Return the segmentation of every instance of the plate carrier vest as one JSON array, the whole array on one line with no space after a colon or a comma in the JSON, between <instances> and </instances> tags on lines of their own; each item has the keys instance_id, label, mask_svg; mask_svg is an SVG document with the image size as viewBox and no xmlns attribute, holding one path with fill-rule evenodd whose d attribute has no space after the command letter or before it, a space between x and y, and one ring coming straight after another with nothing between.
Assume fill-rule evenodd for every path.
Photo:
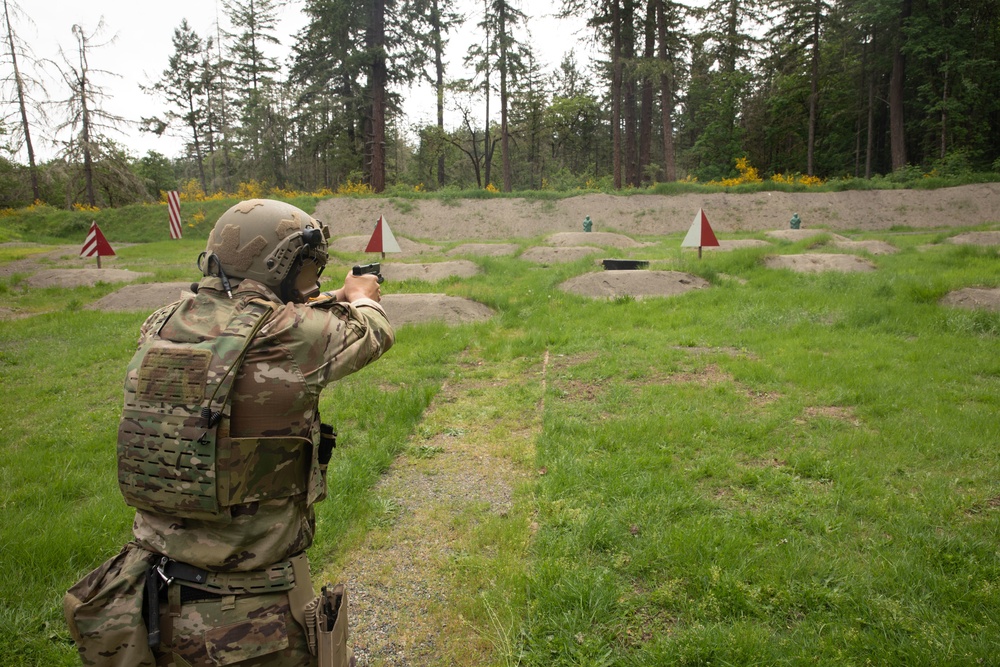
<instances>
[{"instance_id":1,"label":"plate carrier vest","mask_svg":"<svg viewBox=\"0 0 1000 667\"><path fill-rule=\"evenodd\" d=\"M273 312L273 305L260 299L247 299L237 306L223 333L198 343L177 343L160 338L162 327L184 302L164 310L152 325L157 330L138 350L129 365L129 374L138 373L134 388L127 383L117 445L119 486L128 504L138 509L192 519L229 520L229 506L304 493L308 490L313 454L310 439L293 437L229 438L230 394L240 366L251 343Z\"/></svg>"}]
</instances>

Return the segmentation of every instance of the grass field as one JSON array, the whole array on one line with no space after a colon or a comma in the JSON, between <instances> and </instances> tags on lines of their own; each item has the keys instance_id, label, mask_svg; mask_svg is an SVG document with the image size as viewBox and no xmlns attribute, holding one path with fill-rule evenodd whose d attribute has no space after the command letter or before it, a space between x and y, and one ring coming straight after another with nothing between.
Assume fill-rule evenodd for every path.
<instances>
[{"instance_id":1,"label":"grass field","mask_svg":"<svg viewBox=\"0 0 1000 667\"><path fill-rule=\"evenodd\" d=\"M385 292L440 292L477 299L498 311L491 321L449 328L439 324L407 325L384 360L328 390L321 407L343 435L331 467L331 499L319 506L319 537L310 554L315 566L335 561L385 517L371 488L392 461L448 425L423 416L444 382L518 368L517 390L496 405L541 410L533 460L511 459L529 473L505 521L485 521L474 529L492 552L453 558L454 603L488 648L485 661L498 665L997 665L1000 633L1000 314L944 308L936 301L953 288L1000 285L999 251L937 243L957 230L864 235L893 242L902 252L872 258L879 270L865 274L800 274L763 268L764 249L679 255L679 236L643 239L657 245L630 252L708 278L713 287L665 299L594 301L562 292L560 282L595 268L591 260L545 268L514 258L474 258L484 272L471 280L385 285ZM116 552L129 537L131 514L116 489L114 451L123 372L145 314L100 314L81 307L115 287L29 290L18 275L0 279L0 299L38 315L0 323L0 651L2 665L76 665L61 613L61 596L80 576ZM155 280L190 279L200 241L136 245L120 249L117 266L155 272ZM448 665L484 661L481 644L467 653L452 645ZM495 416L485 410L462 418L487 430ZM769 252L802 252L804 243L778 245ZM362 257L338 256L343 267Z\"/></svg>"}]
</instances>

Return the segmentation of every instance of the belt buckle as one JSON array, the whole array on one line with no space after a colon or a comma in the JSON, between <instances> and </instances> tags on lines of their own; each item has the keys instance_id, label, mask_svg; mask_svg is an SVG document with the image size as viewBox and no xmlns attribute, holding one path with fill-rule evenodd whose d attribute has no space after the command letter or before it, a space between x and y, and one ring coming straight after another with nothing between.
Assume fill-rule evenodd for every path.
<instances>
[{"instance_id":1,"label":"belt buckle","mask_svg":"<svg viewBox=\"0 0 1000 667\"><path fill-rule=\"evenodd\" d=\"M168 563L168 558L164 556L160 560L158 564L155 569L158 574L163 580L166 585L170 586L174 580L174 577L169 576L164 572L165 568Z\"/></svg>"}]
</instances>

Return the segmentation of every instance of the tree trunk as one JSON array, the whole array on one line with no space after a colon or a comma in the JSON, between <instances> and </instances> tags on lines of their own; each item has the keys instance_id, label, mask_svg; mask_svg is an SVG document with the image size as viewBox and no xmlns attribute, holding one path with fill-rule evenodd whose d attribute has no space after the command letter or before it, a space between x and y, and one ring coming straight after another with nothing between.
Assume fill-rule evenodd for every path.
<instances>
[{"instance_id":1,"label":"tree trunk","mask_svg":"<svg viewBox=\"0 0 1000 667\"><path fill-rule=\"evenodd\" d=\"M370 186L375 193L384 192L386 182L385 147L385 119L386 107L387 69L385 53L385 0L374 0L372 4L371 23L369 29L369 47L371 55L371 104L370 167Z\"/></svg>"},{"instance_id":2,"label":"tree trunk","mask_svg":"<svg viewBox=\"0 0 1000 667\"><path fill-rule=\"evenodd\" d=\"M635 10L635 0L625 0L624 5L622 33L624 56L630 70L624 83L625 88L624 97L625 152L626 166L626 180L629 185L635 187L640 186L639 177L637 127L637 81L634 70L635 46L634 14Z\"/></svg>"},{"instance_id":3,"label":"tree trunk","mask_svg":"<svg viewBox=\"0 0 1000 667\"><path fill-rule=\"evenodd\" d=\"M648 71L643 74L641 93L638 168L638 174L641 182L646 179L646 166L650 163L651 153L653 105L653 77ZM655 27L655 2L648 1L644 27L644 46L643 59L647 70L652 63L654 55Z\"/></svg>"},{"instance_id":4,"label":"tree trunk","mask_svg":"<svg viewBox=\"0 0 1000 667\"><path fill-rule=\"evenodd\" d=\"M868 97L867 120L866 152L865 167L865 179L871 178L873 164L874 142L874 135L876 88L876 77L873 67L872 71L868 72ZM872 49L873 55L876 51L877 30L873 29L872 36Z\"/></svg>"},{"instance_id":5,"label":"tree trunk","mask_svg":"<svg viewBox=\"0 0 1000 667\"><path fill-rule=\"evenodd\" d=\"M508 94L507 87L508 65L507 57L508 37L507 32L508 28L506 12L507 6L506 2L501 2L498 20L499 32L497 36L499 41L500 57L499 62L500 76L501 128L502 170L503 186L503 192L512 192L512 178L509 143L508 114Z\"/></svg>"},{"instance_id":6,"label":"tree trunk","mask_svg":"<svg viewBox=\"0 0 1000 667\"><path fill-rule=\"evenodd\" d=\"M198 166L200 181L203 193L207 196L208 194L204 164L199 138L199 134L194 109L194 98L192 94L188 94L188 100L189 118L191 119L190 124L193 140L193 147L195 152L195 156Z\"/></svg>"},{"instance_id":7,"label":"tree trunk","mask_svg":"<svg viewBox=\"0 0 1000 667\"><path fill-rule=\"evenodd\" d=\"M441 32L441 21L439 0L432 0L431 17L431 24L433 32L434 48L435 79L436 95L437 125L441 137L444 137L444 77L443 54L444 47ZM438 187L443 187L445 183L445 159L443 147L439 149L437 164L437 179Z\"/></svg>"},{"instance_id":8,"label":"tree trunk","mask_svg":"<svg viewBox=\"0 0 1000 667\"><path fill-rule=\"evenodd\" d=\"M612 0L612 74L611 97L612 149L613 173L613 184L615 189L622 189L621 148L621 102L622 80L621 45L621 16L619 4L620 0Z\"/></svg>"},{"instance_id":9,"label":"tree trunk","mask_svg":"<svg viewBox=\"0 0 1000 667\"><path fill-rule=\"evenodd\" d=\"M945 158L947 151L947 127L948 115L947 111L948 99L948 73L948 64L950 59L950 54L945 56L945 65L943 75L943 85L941 119L940 152L940 158Z\"/></svg>"},{"instance_id":10,"label":"tree trunk","mask_svg":"<svg viewBox=\"0 0 1000 667\"><path fill-rule=\"evenodd\" d=\"M485 111L484 136L484 179L485 183L482 187L488 187L491 183L491 166L492 158L490 128L490 68L489 64L490 40L488 21L485 22L485 52L486 64L484 73ZM484 0L484 16L488 16L489 12L489 0Z\"/></svg>"},{"instance_id":11,"label":"tree trunk","mask_svg":"<svg viewBox=\"0 0 1000 667\"><path fill-rule=\"evenodd\" d=\"M30 128L27 115L23 81L21 77L17 61L14 36L10 19L7 0L4 0L4 10L8 33L8 40L19 108L22 126L29 163L29 172L34 202L41 200L38 178L33 146L30 133Z\"/></svg>"},{"instance_id":12,"label":"tree trunk","mask_svg":"<svg viewBox=\"0 0 1000 667\"><path fill-rule=\"evenodd\" d=\"M673 97L673 68L669 58L666 41L666 20L664 0L656 0L657 28L657 33L659 44L659 58L664 69L660 77L661 99L661 115L663 147L663 174L665 182L672 182L676 180L676 171L672 123Z\"/></svg>"},{"instance_id":13,"label":"tree trunk","mask_svg":"<svg viewBox=\"0 0 1000 667\"><path fill-rule=\"evenodd\" d=\"M87 86L86 38L81 27L74 25L74 31L77 35L79 45L80 71L79 79L81 108L81 140L84 162L85 189L87 202L91 207L96 207L96 195L93 180L93 165L90 135L90 120L87 102L88 95Z\"/></svg>"},{"instance_id":14,"label":"tree trunk","mask_svg":"<svg viewBox=\"0 0 1000 667\"><path fill-rule=\"evenodd\" d=\"M912 0L903 0L896 39L893 48L892 67L889 94L890 130L890 143L891 163L893 171L905 167L907 160L905 140L904 107L905 57L902 51L902 45L905 38L902 30L911 12Z\"/></svg>"},{"instance_id":15,"label":"tree trunk","mask_svg":"<svg viewBox=\"0 0 1000 667\"><path fill-rule=\"evenodd\" d=\"M811 61L811 83L809 101L808 139L807 152L807 175L814 176L814 156L818 100L819 59L820 55L820 10L818 1L814 7L813 16L812 48Z\"/></svg>"}]
</instances>

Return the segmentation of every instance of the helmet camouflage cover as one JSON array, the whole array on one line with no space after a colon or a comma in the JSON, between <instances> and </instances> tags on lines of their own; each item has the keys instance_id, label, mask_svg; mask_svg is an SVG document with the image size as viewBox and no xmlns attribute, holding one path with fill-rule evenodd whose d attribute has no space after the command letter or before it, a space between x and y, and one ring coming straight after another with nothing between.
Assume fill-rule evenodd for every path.
<instances>
[{"instance_id":1,"label":"helmet camouflage cover","mask_svg":"<svg viewBox=\"0 0 1000 667\"><path fill-rule=\"evenodd\" d=\"M202 271L207 275L212 273L212 256L227 276L255 280L271 288L285 299L282 288L295 278L303 260L312 259L320 270L328 260L327 244L329 229L300 209L284 202L265 199L251 199L239 203L227 210L218 220L208 239Z\"/></svg>"}]
</instances>

